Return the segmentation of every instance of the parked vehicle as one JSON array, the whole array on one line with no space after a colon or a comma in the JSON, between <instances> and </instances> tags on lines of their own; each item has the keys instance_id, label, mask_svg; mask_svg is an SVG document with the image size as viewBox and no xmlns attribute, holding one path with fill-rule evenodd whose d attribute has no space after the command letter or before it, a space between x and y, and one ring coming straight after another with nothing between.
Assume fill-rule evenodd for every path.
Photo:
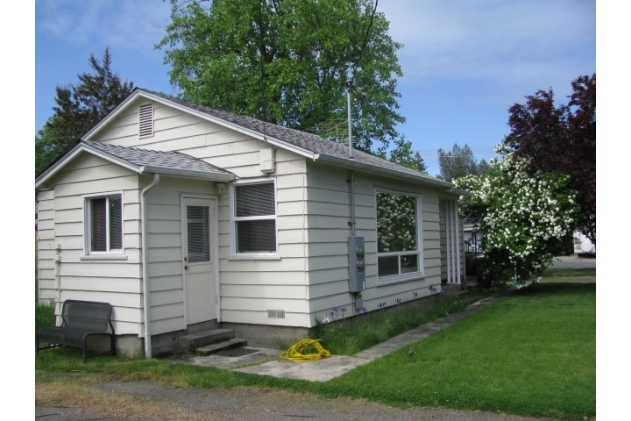
<instances>
[{"instance_id":1,"label":"parked vehicle","mask_svg":"<svg viewBox=\"0 0 631 421\"><path fill-rule=\"evenodd\" d=\"M578 255L591 255L596 256L596 246L592 243L590 239L583 234L579 232L574 232L574 252Z\"/></svg>"}]
</instances>

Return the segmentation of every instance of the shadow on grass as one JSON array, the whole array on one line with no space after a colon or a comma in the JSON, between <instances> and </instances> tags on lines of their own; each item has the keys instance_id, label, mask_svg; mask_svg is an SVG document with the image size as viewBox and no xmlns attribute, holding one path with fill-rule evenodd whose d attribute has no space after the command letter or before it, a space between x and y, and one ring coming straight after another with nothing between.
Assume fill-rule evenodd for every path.
<instances>
[{"instance_id":1,"label":"shadow on grass","mask_svg":"<svg viewBox=\"0 0 631 421\"><path fill-rule=\"evenodd\" d=\"M556 294L563 293L561 294L580 295L588 293L596 292L596 283L547 283L545 284L538 284L530 285L515 292L514 296L527 296Z\"/></svg>"}]
</instances>

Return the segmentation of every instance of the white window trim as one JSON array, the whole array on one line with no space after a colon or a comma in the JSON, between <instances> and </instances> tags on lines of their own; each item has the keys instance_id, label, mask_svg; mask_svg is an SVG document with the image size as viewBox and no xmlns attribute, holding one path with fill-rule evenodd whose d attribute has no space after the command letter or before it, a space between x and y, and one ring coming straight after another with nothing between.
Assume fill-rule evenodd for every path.
<instances>
[{"instance_id":1,"label":"white window trim","mask_svg":"<svg viewBox=\"0 0 631 421\"><path fill-rule=\"evenodd\" d=\"M124 209L124 198L123 191L112 191L93 194L83 195L83 214L84 218L83 223L84 251L84 255L79 258L83 261L98 260L127 260L125 253L125 239L124 224L125 220ZM91 215L89 202L94 199L119 196L121 200L121 220L122 234L121 239L122 245L121 249L105 251L90 251L91 235ZM109 233L108 235L108 244L109 242Z\"/></svg>"},{"instance_id":2,"label":"white window trim","mask_svg":"<svg viewBox=\"0 0 631 421\"><path fill-rule=\"evenodd\" d=\"M229 196L230 230L231 253L227 260L280 260L278 242L278 225L277 221L278 211L278 199L276 178L256 178L258 179L241 180L230 183ZM275 228L276 252L259 252L237 253L236 246L236 222L241 221L246 221L249 220L274 220L275 224ZM274 216L235 217L236 197L235 188L242 185L263 184L267 184L273 182L274 194Z\"/></svg>"},{"instance_id":3,"label":"white window trim","mask_svg":"<svg viewBox=\"0 0 631 421\"><path fill-rule=\"evenodd\" d=\"M416 221L416 226L417 250L398 252L390 252L378 253L378 230L375 225L375 237L377 240L377 286L391 285L397 283L415 280L419 280L424 278L424 260L423 233L423 222L422 217L423 213L422 204L422 194L383 188L375 188L375 215L377 215L377 193L381 192L413 197L416 199L415 215ZM380 256L390 256L413 255L417 255L419 271L381 277L379 277L379 272L378 268Z\"/></svg>"}]
</instances>

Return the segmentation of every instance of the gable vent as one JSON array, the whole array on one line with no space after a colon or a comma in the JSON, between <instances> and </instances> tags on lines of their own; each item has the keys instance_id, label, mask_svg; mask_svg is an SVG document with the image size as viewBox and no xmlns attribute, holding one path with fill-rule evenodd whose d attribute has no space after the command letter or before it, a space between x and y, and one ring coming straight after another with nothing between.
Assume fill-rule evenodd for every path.
<instances>
[{"instance_id":1,"label":"gable vent","mask_svg":"<svg viewBox=\"0 0 631 421\"><path fill-rule=\"evenodd\" d=\"M153 137L153 108L151 103L140 105L139 114L139 134L140 138Z\"/></svg>"},{"instance_id":2,"label":"gable vent","mask_svg":"<svg viewBox=\"0 0 631 421\"><path fill-rule=\"evenodd\" d=\"M284 319L285 317L285 310L267 310L268 318Z\"/></svg>"}]
</instances>

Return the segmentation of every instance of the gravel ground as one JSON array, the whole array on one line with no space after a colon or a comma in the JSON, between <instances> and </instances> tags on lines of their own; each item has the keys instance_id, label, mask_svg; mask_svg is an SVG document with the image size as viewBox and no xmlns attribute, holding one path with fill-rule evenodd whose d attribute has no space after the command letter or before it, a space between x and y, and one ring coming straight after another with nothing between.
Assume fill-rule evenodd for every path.
<instances>
[{"instance_id":1,"label":"gravel ground","mask_svg":"<svg viewBox=\"0 0 631 421\"><path fill-rule=\"evenodd\" d=\"M405 409L394 408L374 402L344 398L331 399L311 394L302 394L273 389L242 387L230 389L206 390L196 388L167 386L152 382L106 382L89 384L85 386L101 389L104 393L123 395L156 407L169 409L169 419L186 420L237 420L242 421L251 420L262 421L313 420L366 421L389 420L474 421L532 421L545 419L476 411L465 411L442 408L429 408L413 407ZM57 407L36 407L35 419L47 421L86 421L91 420L132 421L152 419L137 413L122 414L114 408L96 413L89 408L56 406Z\"/></svg>"}]
</instances>

